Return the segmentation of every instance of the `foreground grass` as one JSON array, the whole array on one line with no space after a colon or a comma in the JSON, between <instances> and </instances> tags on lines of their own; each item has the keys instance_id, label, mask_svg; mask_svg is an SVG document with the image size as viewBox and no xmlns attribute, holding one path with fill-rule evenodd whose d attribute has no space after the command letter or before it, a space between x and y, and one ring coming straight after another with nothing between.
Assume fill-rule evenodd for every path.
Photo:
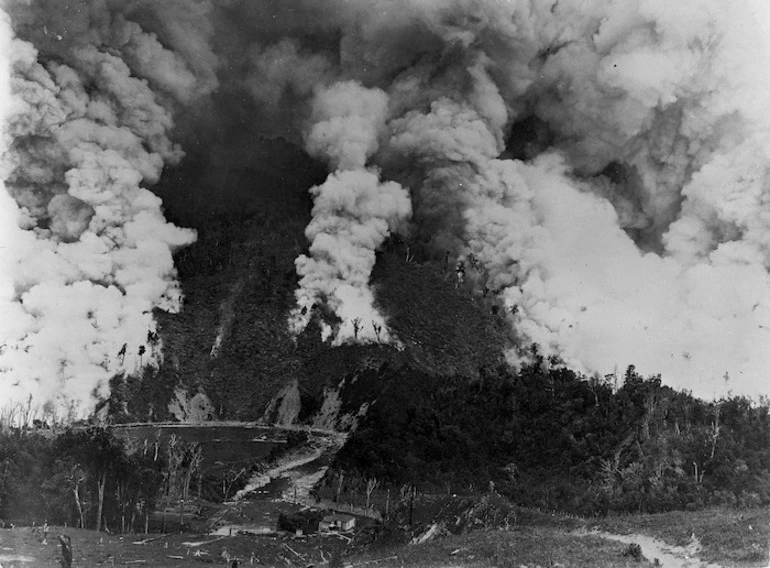
<instances>
[{"instance_id":1,"label":"foreground grass","mask_svg":"<svg viewBox=\"0 0 770 568\"><path fill-rule=\"evenodd\" d=\"M101 566L146 566L154 568L190 568L204 565L229 566L228 558L238 558L242 566L260 566L264 567L321 565L339 558L346 543L334 537L296 539L288 535L219 537L210 535L176 534L126 535L122 537L88 530L58 527L51 527L47 545L40 543L40 534L34 534L30 528L0 529L0 562L6 567L59 568L61 554L57 536L62 533L72 537L73 567L82 568ZM135 544L144 540L145 544Z\"/></svg>"},{"instance_id":2,"label":"foreground grass","mask_svg":"<svg viewBox=\"0 0 770 568\"><path fill-rule=\"evenodd\" d=\"M313 536L299 539L287 534L268 536L217 536L188 534L148 535L152 539L140 545L134 543L144 539L139 535L120 536L68 528L52 527L47 547L30 528L0 529L0 561L5 566L57 567L60 551L55 535L66 532L72 539L76 566L144 565L159 568L185 568L204 564L225 565L227 556L240 558L242 565L270 566L294 566L390 568L408 566L420 568L458 567L532 568L537 567L591 568L652 567L651 562L624 555L629 549L628 545L599 537L583 530L595 528L613 534L643 534L675 546L688 546L694 533L701 544L700 560L726 567L767 567L770 530L770 507L749 511L714 509L704 511L610 517L602 520L572 518L519 509L511 526L478 526L463 534L439 536L422 544L405 544L410 536L400 533L357 544L357 538L351 546L342 538ZM271 527L276 520L264 510L265 503L251 503L255 510L238 509L238 519L260 520Z\"/></svg>"},{"instance_id":3,"label":"foreground grass","mask_svg":"<svg viewBox=\"0 0 770 568\"><path fill-rule=\"evenodd\" d=\"M652 563L623 556L626 545L591 536L575 536L550 527L520 527L508 529L477 530L463 535L453 535L420 544L371 549L348 556L343 565L362 566L374 566L381 568L409 566L419 568L458 567L478 568L485 567L518 568L525 566L589 568L651 567Z\"/></svg>"},{"instance_id":4,"label":"foreground grass","mask_svg":"<svg viewBox=\"0 0 770 568\"><path fill-rule=\"evenodd\" d=\"M724 508L714 508L693 512L671 512L667 513L610 517L593 524L604 531L620 534L638 533L654 537L667 543L678 546L685 546L690 543L693 534L700 542L702 547L699 555L702 560L727 567L740 566L768 566L770 534L770 508L765 508L750 510L735 510Z\"/></svg>"}]
</instances>

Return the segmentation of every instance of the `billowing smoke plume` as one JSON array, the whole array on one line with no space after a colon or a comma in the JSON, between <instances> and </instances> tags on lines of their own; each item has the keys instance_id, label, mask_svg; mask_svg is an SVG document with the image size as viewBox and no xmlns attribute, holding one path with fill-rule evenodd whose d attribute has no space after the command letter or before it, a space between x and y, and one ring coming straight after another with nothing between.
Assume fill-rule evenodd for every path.
<instances>
[{"instance_id":1,"label":"billowing smoke plume","mask_svg":"<svg viewBox=\"0 0 770 568\"><path fill-rule=\"evenodd\" d=\"M44 1L8 4L18 40L11 51L14 86L3 173L11 197L1 214L17 222L3 229L4 297L13 317L3 320L5 377L41 376L39 390L51 394L86 361L89 390L116 368L111 354L128 342L124 365L135 365L137 338L153 330L152 307L173 307L176 290L169 251L190 241L192 235L164 223L158 200L144 188L155 181L163 165L180 159L181 151L171 138L175 115L198 118L288 138L330 167L327 181L311 190L315 205L307 233L310 249L296 261L300 282L289 324L299 333L312 316L313 306L324 304L339 316L336 340L387 338L387 314L379 312L369 280L377 249L392 231L402 232L464 266L462 285L504 308L511 323L514 361L526 356L531 342L580 370L605 374L630 364L701 395L768 392L763 379L770 362L770 218L767 214L770 85L762 78L770 62L768 9L755 0L671 2L659 0L537 0L532 2L348 0L257 2L243 0L87 1L68 3ZM64 321L89 322L66 329L85 340L57 343ZM37 344L46 353L48 370L31 366Z\"/></svg>"},{"instance_id":2,"label":"billowing smoke plume","mask_svg":"<svg viewBox=\"0 0 770 568\"><path fill-rule=\"evenodd\" d=\"M389 334L384 318L374 306L374 296L369 287L369 278L375 263L375 252L392 230L401 226L412 212L408 192L394 181L380 183L378 170L365 168L367 160L378 148L380 136L384 128L388 101L387 95L378 89L366 89L356 82L339 82L328 88L318 88L312 103L311 125L305 136L306 148L311 155L327 160L336 171L321 185L310 190L314 198L313 218L306 231L310 244L310 257L302 255L296 261L297 271L301 278L297 298L298 307L292 314L291 326L295 332L301 331L308 323L313 306L323 300L341 320L341 326L334 339L338 342L349 338L388 341Z\"/></svg>"},{"instance_id":3,"label":"billowing smoke plume","mask_svg":"<svg viewBox=\"0 0 770 568\"><path fill-rule=\"evenodd\" d=\"M532 3L463 2L398 4L380 1L336 5L328 10L337 20L304 21L258 53L282 49L292 66L313 69L321 85L312 94L288 70L269 74L285 78L271 100L290 104L311 134L319 127L318 107L325 93L335 93L337 118L324 127L322 140L305 135L307 148L337 168L379 167L382 175L410 189L414 209L412 230L438 252L448 251L465 266L465 284L505 306L521 353L533 342L582 371L608 373L633 363L644 373L660 372L671 382L707 396L733 389L752 393L765 392L762 377L770 362L768 252L770 225L766 216L769 89L760 78L768 62L766 15L750 2L728 6L710 0L674 6L653 0L576 2L544 0ZM370 268L346 273L337 259L349 251L368 252L379 242L367 239L367 248L339 235L341 224L329 216L324 201L333 188L314 189L317 205L308 235L314 242L310 258L297 261L303 281L299 296L302 309L321 297L339 312L340 301L332 297L344 284L361 288ZM352 79L389 97L384 118L373 111L367 124L347 106L345 87ZM325 28L335 28L340 36L338 57L300 45L303 35L319 34ZM355 137L341 137L345 119L359 122ZM252 71L258 84L267 67L257 56ZM382 119L375 139L369 128ZM334 210L349 217L343 205Z\"/></svg>"},{"instance_id":4,"label":"billowing smoke plume","mask_svg":"<svg viewBox=\"0 0 770 568\"><path fill-rule=\"evenodd\" d=\"M152 311L157 308L172 311L179 309L180 297L171 252L194 241L195 233L165 222L160 200L145 187L158 181L164 163L177 163L184 154L170 139L173 98L186 103L208 90L178 56L165 50L153 36L102 5L61 8L52 2L53 13L42 16L38 6L13 5L9 8L20 34L36 40L37 47L23 39L13 39L7 15L3 12L4 145L2 149L2 274L0 346L0 390L4 406L33 397L34 404L52 403L49 410L89 413L95 397L107 395L107 379L118 372L136 372L142 364L157 364L161 352Z\"/></svg>"}]
</instances>

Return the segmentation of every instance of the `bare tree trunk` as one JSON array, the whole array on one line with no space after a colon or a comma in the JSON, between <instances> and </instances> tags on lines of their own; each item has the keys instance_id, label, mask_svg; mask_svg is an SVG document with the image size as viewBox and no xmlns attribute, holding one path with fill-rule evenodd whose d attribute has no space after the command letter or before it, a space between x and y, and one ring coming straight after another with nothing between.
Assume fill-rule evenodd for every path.
<instances>
[{"instance_id":1,"label":"bare tree trunk","mask_svg":"<svg viewBox=\"0 0 770 568\"><path fill-rule=\"evenodd\" d=\"M699 468L697 462L693 461L694 471L694 478L696 483L699 484L702 482L703 477L704 473L703 471L699 471Z\"/></svg>"},{"instance_id":2,"label":"bare tree trunk","mask_svg":"<svg viewBox=\"0 0 770 568\"><path fill-rule=\"evenodd\" d=\"M712 423L712 443L710 455L711 459L713 459L715 455L715 452L721 429L720 422L721 407L717 405L714 411L714 419Z\"/></svg>"},{"instance_id":3,"label":"bare tree trunk","mask_svg":"<svg viewBox=\"0 0 770 568\"><path fill-rule=\"evenodd\" d=\"M335 502L339 502L341 492L345 476L344 472L340 472L339 476L338 477L338 481L336 493L335 498Z\"/></svg>"},{"instance_id":4,"label":"bare tree trunk","mask_svg":"<svg viewBox=\"0 0 770 568\"><path fill-rule=\"evenodd\" d=\"M233 486L235 483L247 470L246 468L242 468L237 474L233 469L229 469L227 478L228 480L227 485L225 485L225 480L223 477L223 491L224 501L227 501Z\"/></svg>"},{"instance_id":5,"label":"bare tree trunk","mask_svg":"<svg viewBox=\"0 0 770 568\"><path fill-rule=\"evenodd\" d=\"M102 518L104 499L104 492L106 484L107 476L107 472L108 471L104 470L98 483L98 505L97 509L96 530L97 532L101 531L102 522Z\"/></svg>"},{"instance_id":6,"label":"bare tree trunk","mask_svg":"<svg viewBox=\"0 0 770 568\"><path fill-rule=\"evenodd\" d=\"M413 485L411 489L410 495L409 506L409 526L412 526L413 522L413 514L414 502L416 490L415 486Z\"/></svg>"},{"instance_id":7,"label":"bare tree trunk","mask_svg":"<svg viewBox=\"0 0 770 568\"><path fill-rule=\"evenodd\" d=\"M651 437L650 423L651 423L655 409L655 402L653 394L649 394L645 400L645 411L642 422L642 432L643 440L649 440Z\"/></svg>"},{"instance_id":8,"label":"bare tree trunk","mask_svg":"<svg viewBox=\"0 0 770 568\"><path fill-rule=\"evenodd\" d=\"M185 474L182 491L182 497L180 506L179 519L180 527L182 527L184 523L184 511L186 504L189 489L190 477L191 477L190 473L192 466L191 464Z\"/></svg>"},{"instance_id":9,"label":"bare tree trunk","mask_svg":"<svg viewBox=\"0 0 770 568\"><path fill-rule=\"evenodd\" d=\"M117 491L118 491L117 496L120 512L120 533L125 535L126 519L126 501L124 496L125 492L124 490L123 483L119 483Z\"/></svg>"},{"instance_id":10,"label":"bare tree trunk","mask_svg":"<svg viewBox=\"0 0 770 568\"><path fill-rule=\"evenodd\" d=\"M73 489L74 497L75 497L76 505L79 517L79 528L85 528L85 521L84 514L81 502L79 496L79 483L76 483Z\"/></svg>"},{"instance_id":11,"label":"bare tree trunk","mask_svg":"<svg viewBox=\"0 0 770 568\"><path fill-rule=\"evenodd\" d=\"M189 489L192 478L200 466L202 459L202 447L196 443L191 449L190 459L187 470L185 473L182 498L182 506L180 510L180 525L183 525L183 518L184 508L189 495Z\"/></svg>"},{"instance_id":12,"label":"bare tree trunk","mask_svg":"<svg viewBox=\"0 0 770 568\"><path fill-rule=\"evenodd\" d=\"M183 517L187 499L188 496L190 479L189 469L185 476L183 489L182 494L182 498L180 508L179 518L180 528L184 523L184 519Z\"/></svg>"},{"instance_id":13,"label":"bare tree trunk","mask_svg":"<svg viewBox=\"0 0 770 568\"><path fill-rule=\"evenodd\" d=\"M366 504L365 511L368 512L370 504L371 495L376 487L378 486L379 482L375 477L366 481Z\"/></svg>"}]
</instances>

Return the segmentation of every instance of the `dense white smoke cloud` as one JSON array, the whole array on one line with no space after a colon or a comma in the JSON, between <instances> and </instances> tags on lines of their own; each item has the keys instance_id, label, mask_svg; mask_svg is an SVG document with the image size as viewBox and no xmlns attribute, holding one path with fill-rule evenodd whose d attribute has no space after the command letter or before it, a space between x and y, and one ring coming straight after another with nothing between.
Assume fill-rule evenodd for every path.
<instances>
[{"instance_id":1,"label":"dense white smoke cloud","mask_svg":"<svg viewBox=\"0 0 770 568\"><path fill-rule=\"evenodd\" d=\"M533 268L518 286L505 290L506 301L520 306L517 329L580 368L605 372L613 366L634 362L646 373L656 372L702 395L720 394L729 389L755 393L767 393L769 292L766 220L768 131L767 107L770 91L761 76L769 58L758 23L746 5L728 7L712 1L677 8L657 2L639 2L636 8L618 5L603 18L591 41L574 42L544 64L543 70L552 93L537 102L537 114L568 139L561 149L567 162L554 173L530 171L528 182L548 236L525 254ZM597 174L612 159L636 169L640 179L632 194L636 205L628 209L628 186L597 192L615 205L615 212L586 193L596 191L597 179L575 184L574 174ZM639 250L619 228L637 229Z\"/></svg>"},{"instance_id":2,"label":"dense white smoke cloud","mask_svg":"<svg viewBox=\"0 0 770 568\"><path fill-rule=\"evenodd\" d=\"M173 109L194 107L219 88L232 95L216 117L239 110L238 121L251 120L267 133L288 136L330 167L329 179L313 189L313 218L306 232L311 249L296 262L301 280L290 322L295 332L307 325L313 304L326 303L342 321L335 339L372 339L375 324L387 332L387 314L379 313L369 281L376 251L391 231L404 231L466 263L466 286L505 307L512 325L513 359L524 356L531 341L580 370L605 374L630 364L701 395L768 393L764 374L770 366L770 220L767 216L770 83L763 78L770 62L768 9L761 2L706 0L674 4L660 0L538 0L533 2L344 0L259 2L233 0L81 1L77 10L44 1L9 3L15 28L44 55L38 64L28 42L14 46L15 101L28 104L13 110L3 175L10 194L1 214L20 221L3 232L4 291L14 323L0 359L6 368L24 369L15 359L34 337L47 338L45 314L57 307L45 305L45 286L94 288L131 325L98 322L119 329L109 347L89 338L79 348L90 362L152 328L150 314L131 319L175 294L169 251L191 239L163 222L158 201L142 187L155 182L162 166L181 157L170 137Z\"/></svg>"},{"instance_id":3,"label":"dense white smoke cloud","mask_svg":"<svg viewBox=\"0 0 770 568\"><path fill-rule=\"evenodd\" d=\"M767 177L769 83L761 79L768 62L763 13L749 2L729 6L710 0L674 6L655 0L575 2L546 0L527 4L482 2L410 3L394 11L390 3L374 1L336 7L341 32L339 65L321 79L327 84L354 79L389 95L386 124L380 131L376 150L357 139L357 151L391 178L412 190L415 230L435 246L470 262L468 284L492 292L507 308L520 348L537 341L546 355L558 355L575 368L588 372L608 373L632 363L644 373L660 373L672 383L710 397L731 390L752 394L767 393L764 378L770 364L768 252ZM545 134L526 143L527 152L508 155L505 140L525 136L522 118L534 118Z\"/></svg>"},{"instance_id":4,"label":"dense white smoke cloud","mask_svg":"<svg viewBox=\"0 0 770 568\"><path fill-rule=\"evenodd\" d=\"M377 150L385 122L388 103L387 95L379 89L367 89L355 82L339 82L327 88L320 87L313 98L310 126L305 136L306 148L310 154L325 160L336 170L322 185L310 189L314 199L313 218L305 233L310 242L310 257L303 255L296 260L297 271L301 278L297 298L298 307L293 311L290 325L295 334L307 327L314 304L324 301L340 319L341 323L334 335L335 343L349 339L360 340L389 341L390 335L384 318L374 306L374 296L369 286L369 278L375 263L375 252L391 231L402 226L412 213L408 192L394 181L380 183L378 170L366 169L367 159Z\"/></svg>"},{"instance_id":5,"label":"dense white smoke cloud","mask_svg":"<svg viewBox=\"0 0 770 568\"><path fill-rule=\"evenodd\" d=\"M107 380L117 372L136 372L142 364L157 364L160 352L152 310L178 310L180 298L171 252L194 241L195 233L165 222L160 200L145 187L158 181L164 163L177 163L184 154L168 137L173 125L171 110L112 48L101 49L79 37L65 39L66 25L60 32L43 27L43 33L68 42L54 59L23 39L13 39L7 15L3 12L3 95L2 200L2 275L0 347L0 403L4 406L32 398L35 404L51 403L50 410L66 408L77 415L90 412L96 398L108 394ZM159 63L149 80L179 72L180 80L156 81L174 96L175 86L187 82L193 74L173 55L164 53L153 37L117 18L119 25L129 30L133 40L118 32L132 54L144 42L143 64ZM78 33L87 37L93 30L82 28Z\"/></svg>"}]
</instances>

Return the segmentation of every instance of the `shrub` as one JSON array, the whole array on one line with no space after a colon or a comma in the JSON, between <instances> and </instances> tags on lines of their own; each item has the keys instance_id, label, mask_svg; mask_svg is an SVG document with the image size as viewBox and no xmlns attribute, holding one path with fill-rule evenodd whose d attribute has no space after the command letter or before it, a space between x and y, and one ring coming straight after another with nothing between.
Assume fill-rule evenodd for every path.
<instances>
[{"instance_id":1,"label":"shrub","mask_svg":"<svg viewBox=\"0 0 770 568\"><path fill-rule=\"evenodd\" d=\"M638 562L642 561L644 558L640 545L635 543L631 543L625 548L621 554L624 557L629 557L633 559Z\"/></svg>"}]
</instances>

